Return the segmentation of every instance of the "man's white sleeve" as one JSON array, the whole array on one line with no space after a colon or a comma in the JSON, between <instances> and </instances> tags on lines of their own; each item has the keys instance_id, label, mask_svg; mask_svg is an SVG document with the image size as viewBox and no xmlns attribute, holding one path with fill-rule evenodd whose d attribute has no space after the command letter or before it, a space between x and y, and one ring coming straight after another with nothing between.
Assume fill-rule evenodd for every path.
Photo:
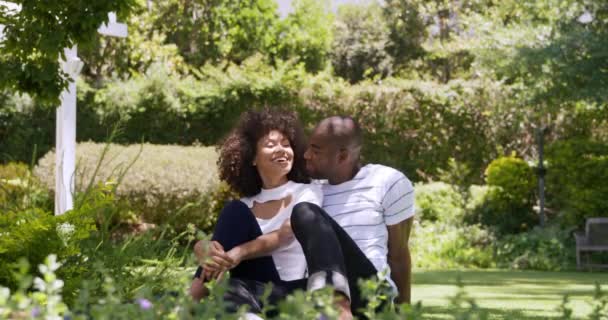
<instances>
[{"instance_id":1,"label":"man's white sleeve","mask_svg":"<svg viewBox=\"0 0 608 320\"><path fill-rule=\"evenodd\" d=\"M399 172L396 174L392 175L385 186L385 192L382 201L382 206L384 210L384 218L386 225L394 225L413 216L415 212L415 197L413 184L403 173Z\"/></svg>"}]
</instances>

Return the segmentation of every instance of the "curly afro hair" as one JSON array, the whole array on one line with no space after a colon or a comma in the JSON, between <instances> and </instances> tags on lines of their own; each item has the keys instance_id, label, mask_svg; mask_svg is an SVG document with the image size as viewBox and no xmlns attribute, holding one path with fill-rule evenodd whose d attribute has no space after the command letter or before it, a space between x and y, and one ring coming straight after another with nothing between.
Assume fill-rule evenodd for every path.
<instances>
[{"instance_id":1,"label":"curly afro hair","mask_svg":"<svg viewBox=\"0 0 608 320\"><path fill-rule=\"evenodd\" d=\"M261 192L262 180L256 168L252 163L256 154L257 141L273 130L277 130L288 138L294 153L294 161L293 166L287 177L291 181L302 183L309 183L310 179L305 170L304 154L306 143L303 129L296 112L267 109L260 111L248 111L242 114L236 126L225 139L220 147L218 163L220 179L228 183L231 188L242 196L247 197L253 196Z\"/></svg>"}]
</instances>

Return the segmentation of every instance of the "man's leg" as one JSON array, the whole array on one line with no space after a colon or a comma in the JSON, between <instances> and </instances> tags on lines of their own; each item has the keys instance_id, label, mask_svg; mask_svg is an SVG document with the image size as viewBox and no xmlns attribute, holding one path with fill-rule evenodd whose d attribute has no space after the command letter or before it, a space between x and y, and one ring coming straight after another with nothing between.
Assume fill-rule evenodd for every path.
<instances>
[{"instance_id":1,"label":"man's leg","mask_svg":"<svg viewBox=\"0 0 608 320\"><path fill-rule=\"evenodd\" d=\"M323 209L316 205L304 202L298 204L294 207L291 219L291 225L295 235L302 246L308 264L309 276L309 290L314 290L331 284L335 289L346 294L351 299L351 308L355 313L360 308L364 307L358 284L358 279L367 279L377 274L375 267L352 239Z\"/></svg>"}]
</instances>

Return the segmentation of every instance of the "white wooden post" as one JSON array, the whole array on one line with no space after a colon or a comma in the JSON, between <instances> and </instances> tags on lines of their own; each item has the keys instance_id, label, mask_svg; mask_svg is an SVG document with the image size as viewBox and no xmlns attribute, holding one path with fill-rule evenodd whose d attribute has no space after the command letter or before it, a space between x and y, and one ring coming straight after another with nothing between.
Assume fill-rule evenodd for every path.
<instances>
[{"instance_id":1,"label":"white wooden post","mask_svg":"<svg viewBox=\"0 0 608 320\"><path fill-rule=\"evenodd\" d=\"M75 189L76 140L76 79L82 68L83 64L81 60L77 57L77 49L75 45L73 48L64 48L65 60L61 62L62 70L69 75L69 86L61 93L61 106L57 109L56 128L56 159L55 208L55 214L60 215L73 208L73 196ZM117 23L115 13L108 13L108 23L104 23L97 31L106 36L127 37L127 26L121 23Z\"/></svg>"},{"instance_id":2,"label":"white wooden post","mask_svg":"<svg viewBox=\"0 0 608 320\"><path fill-rule=\"evenodd\" d=\"M68 87L61 92L61 105L56 111L56 153L55 172L56 176L55 183L55 214L59 215L73 208L73 193L75 185L74 180L75 165L76 139L76 79L83 66L82 62L77 56L77 46L64 49L65 59L67 60L61 62L61 68L69 77Z\"/></svg>"}]
</instances>

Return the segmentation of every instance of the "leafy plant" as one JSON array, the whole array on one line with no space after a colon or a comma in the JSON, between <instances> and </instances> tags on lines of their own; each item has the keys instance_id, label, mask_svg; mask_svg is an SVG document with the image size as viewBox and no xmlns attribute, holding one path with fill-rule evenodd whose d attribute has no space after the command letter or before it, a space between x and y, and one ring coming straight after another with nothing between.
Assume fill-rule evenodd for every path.
<instances>
[{"instance_id":1,"label":"leafy plant","mask_svg":"<svg viewBox=\"0 0 608 320\"><path fill-rule=\"evenodd\" d=\"M459 224L463 223L464 207L464 201L460 193L451 185L440 182L434 182L426 184L416 184L415 189L417 211L417 216L421 221L430 222L441 222Z\"/></svg>"},{"instance_id":2,"label":"leafy plant","mask_svg":"<svg viewBox=\"0 0 608 320\"><path fill-rule=\"evenodd\" d=\"M507 235L498 240L496 244L497 265L515 269L530 269L554 271L562 270L566 270L572 267L575 260L574 254L575 252L573 238L571 233L572 229L562 229L558 225L553 225L543 228L537 227L530 231L514 235Z\"/></svg>"},{"instance_id":3,"label":"leafy plant","mask_svg":"<svg viewBox=\"0 0 608 320\"><path fill-rule=\"evenodd\" d=\"M501 235L516 233L528 230L538 223L538 217L534 211L536 178L533 171L524 160L513 157L503 157L495 160L489 165L486 171L487 188L479 195L472 196L470 210L466 217L467 221L471 223L480 223L486 227L494 230Z\"/></svg>"}]
</instances>

